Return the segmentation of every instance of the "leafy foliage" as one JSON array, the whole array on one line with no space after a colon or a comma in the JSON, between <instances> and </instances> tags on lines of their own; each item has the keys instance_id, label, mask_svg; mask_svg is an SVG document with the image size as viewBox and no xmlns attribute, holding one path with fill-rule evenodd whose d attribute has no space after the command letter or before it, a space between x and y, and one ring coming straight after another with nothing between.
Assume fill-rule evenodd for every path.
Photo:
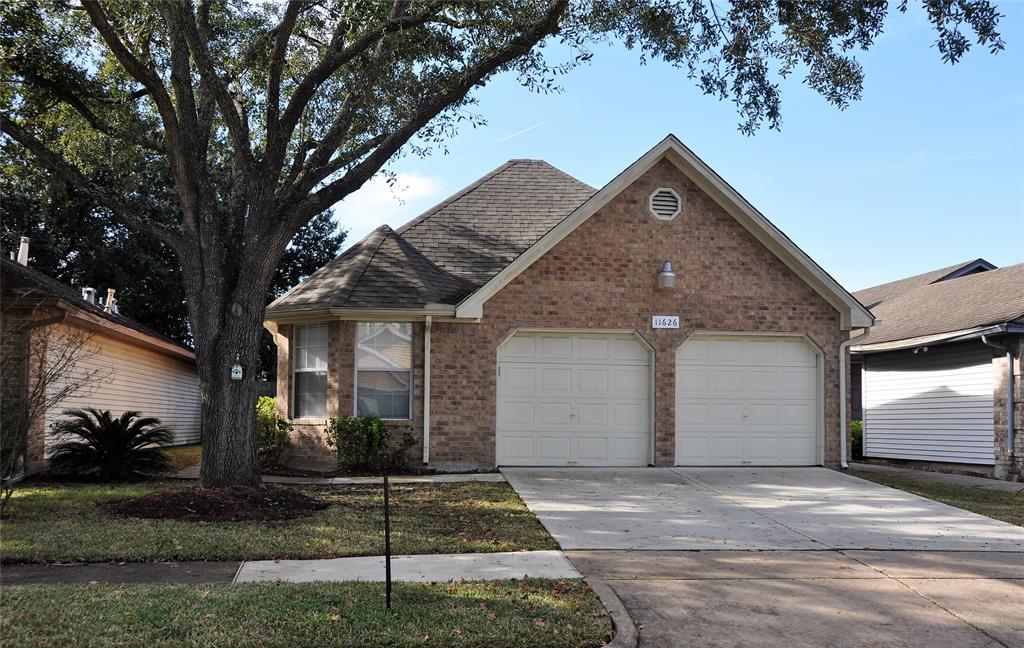
<instances>
[{"instance_id":1,"label":"leafy foliage","mask_svg":"<svg viewBox=\"0 0 1024 648\"><path fill-rule=\"evenodd\" d=\"M859 419L851 420L851 433L852 459L862 459L864 455L863 452L863 421Z\"/></svg>"},{"instance_id":2,"label":"leafy foliage","mask_svg":"<svg viewBox=\"0 0 1024 648\"><path fill-rule=\"evenodd\" d=\"M407 462L406 453L417 441L406 432L400 440L395 441L385 422L378 417L354 416L336 417L329 420L325 431L327 444L337 450L339 467L354 472L396 471L405 467Z\"/></svg>"},{"instance_id":3,"label":"leafy foliage","mask_svg":"<svg viewBox=\"0 0 1024 648\"><path fill-rule=\"evenodd\" d=\"M745 132L782 123L778 78L803 71L805 82L840 108L860 96L863 74L853 52L870 47L881 32L890 4L884 0L734 0L725 11L706 0L325 0L310 2L81 0L18 0L0 5L0 129L44 167L72 185L125 226L167 245L178 259L200 376L206 385L203 484L210 486L257 484L254 415L257 392L251 370L236 388L228 388L224 370L236 355L245 367L257 365L265 304L281 257L302 227L353 192L403 153L426 154L462 126L483 122L473 111L473 91L501 73L514 74L526 88L541 92L557 90L556 77L591 59L593 42L611 38L677 66L705 92L736 103ZM996 52L1004 46L997 29L999 15L989 0L920 0L938 34L938 48L945 60L956 63L974 41ZM556 35L562 47L543 48Z\"/></svg>"},{"instance_id":4,"label":"leafy foliage","mask_svg":"<svg viewBox=\"0 0 1024 648\"><path fill-rule=\"evenodd\" d=\"M263 469L279 465L282 454L291 444L290 433L293 428L292 423L278 414L276 399L268 396L259 397L256 408L257 418L257 440L260 465Z\"/></svg>"},{"instance_id":5,"label":"leafy foliage","mask_svg":"<svg viewBox=\"0 0 1024 648\"><path fill-rule=\"evenodd\" d=\"M127 411L115 419L109 411L100 411L94 408L82 410L67 410L63 413L70 418L57 422L54 432L62 439L54 448L50 461L52 471L63 474L94 475L104 480L132 480L156 477L166 472L169 463L161 447L173 442L173 433L154 417L141 417L138 411Z\"/></svg>"}]
</instances>

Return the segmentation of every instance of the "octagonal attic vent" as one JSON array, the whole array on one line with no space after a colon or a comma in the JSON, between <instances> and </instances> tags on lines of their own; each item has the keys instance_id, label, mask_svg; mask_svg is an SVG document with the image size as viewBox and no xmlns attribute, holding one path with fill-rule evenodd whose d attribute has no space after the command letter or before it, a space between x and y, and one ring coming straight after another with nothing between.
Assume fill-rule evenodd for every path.
<instances>
[{"instance_id":1,"label":"octagonal attic vent","mask_svg":"<svg viewBox=\"0 0 1024 648\"><path fill-rule=\"evenodd\" d=\"M680 210L681 202L680 198L676 191L670 188L659 188L650 195L649 202L649 210L654 217L660 220L670 220L679 214Z\"/></svg>"}]
</instances>

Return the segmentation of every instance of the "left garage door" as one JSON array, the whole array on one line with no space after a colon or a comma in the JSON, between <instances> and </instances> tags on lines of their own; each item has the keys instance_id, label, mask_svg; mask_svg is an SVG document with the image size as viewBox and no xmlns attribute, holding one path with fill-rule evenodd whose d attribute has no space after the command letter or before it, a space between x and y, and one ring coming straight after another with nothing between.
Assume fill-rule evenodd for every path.
<instances>
[{"instance_id":1,"label":"left garage door","mask_svg":"<svg viewBox=\"0 0 1024 648\"><path fill-rule=\"evenodd\" d=\"M517 333L498 350L496 457L499 466L642 466L648 464L650 451L650 355L646 348L631 335L548 333Z\"/></svg>"}]
</instances>

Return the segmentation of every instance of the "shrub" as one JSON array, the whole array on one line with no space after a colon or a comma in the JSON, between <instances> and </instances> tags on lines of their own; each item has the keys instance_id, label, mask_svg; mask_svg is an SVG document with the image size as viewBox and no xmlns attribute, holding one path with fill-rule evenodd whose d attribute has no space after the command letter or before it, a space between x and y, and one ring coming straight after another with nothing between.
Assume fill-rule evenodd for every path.
<instances>
[{"instance_id":1,"label":"shrub","mask_svg":"<svg viewBox=\"0 0 1024 648\"><path fill-rule=\"evenodd\" d=\"M286 419L279 416L275 397L263 396L258 399L256 408L257 420L258 450L259 461L262 468L272 467L279 464L281 456L285 449L291 445L290 433L293 427L292 423Z\"/></svg>"},{"instance_id":2,"label":"shrub","mask_svg":"<svg viewBox=\"0 0 1024 648\"><path fill-rule=\"evenodd\" d=\"M863 459L863 421L859 419L856 419L851 421L851 434L852 456L855 459Z\"/></svg>"},{"instance_id":3,"label":"shrub","mask_svg":"<svg viewBox=\"0 0 1024 648\"><path fill-rule=\"evenodd\" d=\"M338 463L339 467L352 471L377 471L382 470L393 471L403 468L406 464L406 453L417 441L407 432L397 443L393 440L391 432L384 421L376 417L351 416L333 418L327 423L326 434L327 444L337 449Z\"/></svg>"},{"instance_id":4,"label":"shrub","mask_svg":"<svg viewBox=\"0 0 1024 648\"><path fill-rule=\"evenodd\" d=\"M172 432L161 424L158 418L143 417L136 411L127 411L115 419L110 412L88 408L84 410L67 410L63 413L70 417L55 424L53 429L60 440L54 448L50 461L51 468L58 473L84 476L93 475L105 480L130 480L157 477L169 468L169 461L161 447L173 442Z\"/></svg>"}]
</instances>

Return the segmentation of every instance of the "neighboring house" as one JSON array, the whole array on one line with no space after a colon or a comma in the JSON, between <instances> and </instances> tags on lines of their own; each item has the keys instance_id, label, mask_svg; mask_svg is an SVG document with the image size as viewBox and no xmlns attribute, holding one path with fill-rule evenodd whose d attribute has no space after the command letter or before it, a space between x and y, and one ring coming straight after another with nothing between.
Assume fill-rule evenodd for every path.
<instances>
[{"instance_id":1,"label":"neighboring house","mask_svg":"<svg viewBox=\"0 0 1024 648\"><path fill-rule=\"evenodd\" d=\"M54 441L49 427L60 418L64 410L92 407L119 415L126 410L138 410L145 416L157 417L172 430L176 444L199 442L200 436L200 409L199 386L194 354L191 349L145 327L118 313L113 300L105 307L92 288L79 291L24 265L27 261L27 240L23 239L20 263L6 258L0 259L0 292L3 310L3 349L6 356L3 395L3 407L16 407L38 377L41 359L52 366L71 340L84 342L78 361L62 379L50 383L52 389L59 389L63 380L75 380L77 376L92 376L87 385L73 394L35 423L30 433L27 462L30 473L44 468L47 451Z\"/></svg>"},{"instance_id":2,"label":"neighboring house","mask_svg":"<svg viewBox=\"0 0 1024 648\"><path fill-rule=\"evenodd\" d=\"M1019 477L1024 444L1024 406L1021 402L1020 358L1024 348L1024 263L999 269L980 259L854 293L880 320L865 338L857 339L851 349L854 355L852 390L863 394L862 412L854 408L854 417L863 417L865 457L928 463L937 468L976 472L1010 480ZM1015 433L1008 436L1009 420ZM1015 439L1012 453L1008 437Z\"/></svg>"},{"instance_id":3,"label":"neighboring house","mask_svg":"<svg viewBox=\"0 0 1024 648\"><path fill-rule=\"evenodd\" d=\"M282 412L295 420L300 452L321 452L324 417L357 414L382 416L417 439L423 463L439 468L505 465L563 466L726 465L838 465L840 461L840 357L850 329L871 326L871 314L770 222L673 136L669 136L598 191L539 160L512 160L395 231L384 225L267 307L266 324L278 344L278 396Z\"/></svg>"}]
</instances>

